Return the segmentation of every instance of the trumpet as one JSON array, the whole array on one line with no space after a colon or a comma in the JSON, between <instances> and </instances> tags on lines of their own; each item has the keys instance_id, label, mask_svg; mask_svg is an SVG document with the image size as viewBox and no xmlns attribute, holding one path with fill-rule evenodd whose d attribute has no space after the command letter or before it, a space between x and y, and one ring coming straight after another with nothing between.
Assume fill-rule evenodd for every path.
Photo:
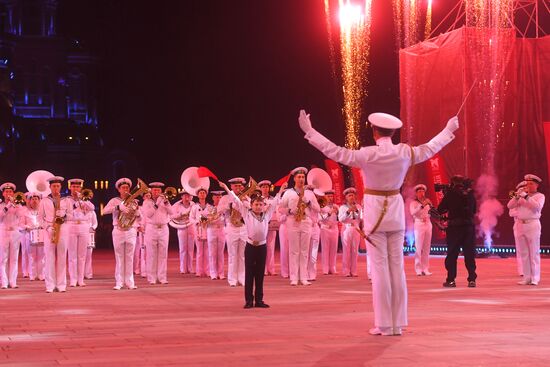
<instances>
[{"instance_id":1,"label":"trumpet","mask_svg":"<svg viewBox=\"0 0 550 367\"><path fill-rule=\"evenodd\" d=\"M85 201L89 201L93 198L94 194L92 190L90 189L83 189L81 192L81 200Z\"/></svg>"},{"instance_id":2,"label":"trumpet","mask_svg":"<svg viewBox=\"0 0 550 367\"><path fill-rule=\"evenodd\" d=\"M516 197L517 196L517 192L514 190L510 190L508 194L508 197L511 199Z\"/></svg>"},{"instance_id":3,"label":"trumpet","mask_svg":"<svg viewBox=\"0 0 550 367\"><path fill-rule=\"evenodd\" d=\"M25 194L22 192L16 192L13 197L13 203L16 205L25 205L26 203L25 198Z\"/></svg>"},{"instance_id":4,"label":"trumpet","mask_svg":"<svg viewBox=\"0 0 550 367\"><path fill-rule=\"evenodd\" d=\"M174 187L167 187L163 193L161 194L165 199L169 201L172 200L176 197L177 197L177 189Z\"/></svg>"}]
</instances>

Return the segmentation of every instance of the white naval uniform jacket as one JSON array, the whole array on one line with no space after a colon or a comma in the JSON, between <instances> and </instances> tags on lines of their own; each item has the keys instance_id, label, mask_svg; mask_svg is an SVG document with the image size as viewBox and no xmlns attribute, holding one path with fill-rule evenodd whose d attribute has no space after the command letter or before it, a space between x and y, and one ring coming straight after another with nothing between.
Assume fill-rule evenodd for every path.
<instances>
[{"instance_id":1,"label":"white naval uniform jacket","mask_svg":"<svg viewBox=\"0 0 550 367\"><path fill-rule=\"evenodd\" d=\"M338 223L338 215L339 209L338 205L333 203L334 204L327 205L323 208L321 208L320 217L320 224L322 229L331 229L336 227ZM333 208L336 208L337 212L338 213L333 213Z\"/></svg>"},{"instance_id":2,"label":"white naval uniform jacket","mask_svg":"<svg viewBox=\"0 0 550 367\"><path fill-rule=\"evenodd\" d=\"M304 190L303 200L307 205L305 212L305 216L304 220L309 220L314 223L317 223L318 219L317 219L320 211L320 207L313 191L309 190ZM285 191L283 195L281 200L280 207L287 211L287 215L291 215L293 216L296 214L299 198L297 191L293 188Z\"/></svg>"},{"instance_id":3,"label":"white naval uniform jacket","mask_svg":"<svg viewBox=\"0 0 550 367\"><path fill-rule=\"evenodd\" d=\"M510 211L512 217L512 210L514 210L515 217L519 220L527 220L540 219L541 216L541 212L545 202L545 195L539 192L537 192L531 195L528 195L524 198L513 198L509 201L507 205Z\"/></svg>"},{"instance_id":4,"label":"white naval uniform jacket","mask_svg":"<svg viewBox=\"0 0 550 367\"><path fill-rule=\"evenodd\" d=\"M181 200L172 205L173 214L171 215L171 219L177 221L176 224L173 220L169 223L171 227L178 229L185 229L194 224L190 219L192 209L196 205L193 201L189 202L189 206L186 208ZM187 215L187 219L182 221L180 218L184 215Z\"/></svg>"},{"instance_id":5,"label":"white naval uniform jacket","mask_svg":"<svg viewBox=\"0 0 550 367\"><path fill-rule=\"evenodd\" d=\"M119 227L118 219L120 214L119 205L123 203L123 199L119 197L114 197L107 203L102 212L102 215L112 214L113 228L123 229ZM135 214L136 218L133 227L135 227L136 223L141 223L141 210L136 210Z\"/></svg>"},{"instance_id":6,"label":"white naval uniform jacket","mask_svg":"<svg viewBox=\"0 0 550 367\"><path fill-rule=\"evenodd\" d=\"M193 207L190 213L190 221L196 225L196 232L197 239L202 240L207 240L207 225L205 222L201 222L201 219L208 218L208 214L212 213L213 209L212 205L208 203L205 204L204 208L199 204L201 203L196 203Z\"/></svg>"},{"instance_id":7,"label":"white naval uniform jacket","mask_svg":"<svg viewBox=\"0 0 550 367\"><path fill-rule=\"evenodd\" d=\"M71 196L65 198L66 205L67 209L67 222L73 224L90 224L91 217L90 216L90 212L94 212L95 208L94 204L90 201L76 200Z\"/></svg>"},{"instance_id":8,"label":"white naval uniform jacket","mask_svg":"<svg viewBox=\"0 0 550 367\"><path fill-rule=\"evenodd\" d=\"M430 206L427 202L422 208L422 204L419 201L415 199L415 200L411 201L409 208L410 209L410 213L414 219L415 223L426 223L430 222L430 213L429 215Z\"/></svg>"},{"instance_id":9,"label":"white naval uniform jacket","mask_svg":"<svg viewBox=\"0 0 550 367\"><path fill-rule=\"evenodd\" d=\"M344 224L346 228L351 227L359 227L363 215L361 206L357 203L356 206L357 211L349 212L350 208L349 204L344 204L339 207L338 220Z\"/></svg>"},{"instance_id":10,"label":"white naval uniform jacket","mask_svg":"<svg viewBox=\"0 0 550 367\"><path fill-rule=\"evenodd\" d=\"M160 226L167 225L170 220L170 216L173 215L173 210L171 205L163 200L159 197L156 201L149 199L145 200L142 207L142 213L146 219L147 225L150 226Z\"/></svg>"},{"instance_id":11,"label":"white naval uniform jacket","mask_svg":"<svg viewBox=\"0 0 550 367\"><path fill-rule=\"evenodd\" d=\"M53 225L54 220L56 216L56 212L53 197L50 195L40 201L39 212L38 218L42 228L47 229ZM59 209L61 212L61 217L66 218L66 214L68 209L68 206L66 201L66 197L61 197L60 200Z\"/></svg>"},{"instance_id":12,"label":"white naval uniform jacket","mask_svg":"<svg viewBox=\"0 0 550 367\"><path fill-rule=\"evenodd\" d=\"M364 147L358 150L347 149L336 145L312 128L306 133L305 138L315 147L332 160L349 166L361 168L363 181L366 188L385 191L400 190L411 163L411 148L406 144L393 144L390 137L383 137L378 139L375 146ZM387 212L376 232L388 232L405 230L405 215L403 199L401 195L388 196L388 207ZM414 165L425 161L433 156L454 139L454 134L446 128L427 143L413 148L414 154ZM376 224L383 207L385 197L374 195L364 195L364 214L365 232L369 233Z\"/></svg>"}]
</instances>

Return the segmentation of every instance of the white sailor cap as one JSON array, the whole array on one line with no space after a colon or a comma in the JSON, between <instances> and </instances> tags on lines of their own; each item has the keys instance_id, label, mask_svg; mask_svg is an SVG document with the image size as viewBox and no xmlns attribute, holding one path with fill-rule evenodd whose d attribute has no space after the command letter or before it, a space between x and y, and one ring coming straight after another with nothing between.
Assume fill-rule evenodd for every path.
<instances>
[{"instance_id":1,"label":"white sailor cap","mask_svg":"<svg viewBox=\"0 0 550 367\"><path fill-rule=\"evenodd\" d=\"M3 191L7 189L11 189L13 191L17 190L16 189L16 185L10 182L7 182L0 185L0 190Z\"/></svg>"},{"instance_id":2,"label":"white sailor cap","mask_svg":"<svg viewBox=\"0 0 550 367\"><path fill-rule=\"evenodd\" d=\"M527 174L524 176L524 180L527 181L532 181L538 183L536 184L540 184L542 181L542 179L537 176L533 174Z\"/></svg>"},{"instance_id":3,"label":"white sailor cap","mask_svg":"<svg viewBox=\"0 0 550 367\"><path fill-rule=\"evenodd\" d=\"M354 187L350 187L346 189L343 192L344 196L345 195L352 194L350 193L356 194L356 189Z\"/></svg>"},{"instance_id":4,"label":"white sailor cap","mask_svg":"<svg viewBox=\"0 0 550 367\"><path fill-rule=\"evenodd\" d=\"M236 177L229 180L227 181L231 184L240 184L244 185L246 184L246 180L244 178L240 177Z\"/></svg>"},{"instance_id":5,"label":"white sailor cap","mask_svg":"<svg viewBox=\"0 0 550 367\"><path fill-rule=\"evenodd\" d=\"M192 194L191 194L184 189L183 189L179 192L181 196L185 195L189 195L192 196Z\"/></svg>"},{"instance_id":6,"label":"white sailor cap","mask_svg":"<svg viewBox=\"0 0 550 367\"><path fill-rule=\"evenodd\" d=\"M212 196L213 195L217 195L220 196L224 195L225 191L221 190L217 190L219 191L211 191Z\"/></svg>"},{"instance_id":7,"label":"white sailor cap","mask_svg":"<svg viewBox=\"0 0 550 367\"><path fill-rule=\"evenodd\" d=\"M527 184L527 182L526 181L522 181L516 185L516 189L518 189L526 186Z\"/></svg>"},{"instance_id":8,"label":"white sailor cap","mask_svg":"<svg viewBox=\"0 0 550 367\"><path fill-rule=\"evenodd\" d=\"M326 195L334 195L335 193L336 192L332 189L328 190L323 193Z\"/></svg>"},{"instance_id":9,"label":"white sailor cap","mask_svg":"<svg viewBox=\"0 0 550 367\"><path fill-rule=\"evenodd\" d=\"M291 172L291 175L302 174L306 175L308 173L308 169L304 167L296 167L298 168L294 168Z\"/></svg>"},{"instance_id":10,"label":"white sailor cap","mask_svg":"<svg viewBox=\"0 0 550 367\"><path fill-rule=\"evenodd\" d=\"M68 182L69 186L74 185L78 185L83 186L84 180L79 178L72 178L74 179L69 179Z\"/></svg>"},{"instance_id":11,"label":"white sailor cap","mask_svg":"<svg viewBox=\"0 0 550 367\"><path fill-rule=\"evenodd\" d=\"M132 186L132 181L128 178L121 178L116 181L115 186L117 189L122 185L126 184L127 185L130 187Z\"/></svg>"},{"instance_id":12,"label":"white sailor cap","mask_svg":"<svg viewBox=\"0 0 550 367\"><path fill-rule=\"evenodd\" d=\"M426 185L423 184L419 184L414 187L415 192L419 190L422 190L426 191L427 189Z\"/></svg>"},{"instance_id":13,"label":"white sailor cap","mask_svg":"<svg viewBox=\"0 0 550 367\"><path fill-rule=\"evenodd\" d=\"M27 200L29 200L33 198L34 197L39 197L37 198L42 199L42 194L41 194L37 192L28 192L24 195L26 195Z\"/></svg>"},{"instance_id":14,"label":"white sailor cap","mask_svg":"<svg viewBox=\"0 0 550 367\"><path fill-rule=\"evenodd\" d=\"M398 118L392 115L386 113L382 113L378 112L379 113L373 113L368 116L368 120L372 125L380 128L389 129L400 129L403 125L402 121Z\"/></svg>"},{"instance_id":15,"label":"white sailor cap","mask_svg":"<svg viewBox=\"0 0 550 367\"><path fill-rule=\"evenodd\" d=\"M269 180L263 180L258 183L258 187L260 187L264 185L266 185L271 186L272 182Z\"/></svg>"},{"instance_id":16,"label":"white sailor cap","mask_svg":"<svg viewBox=\"0 0 550 367\"><path fill-rule=\"evenodd\" d=\"M151 188L162 188L166 185L164 183L160 182L152 182L147 185Z\"/></svg>"},{"instance_id":17,"label":"white sailor cap","mask_svg":"<svg viewBox=\"0 0 550 367\"><path fill-rule=\"evenodd\" d=\"M201 191L205 191L208 195L208 189L204 187L200 186L202 187L197 188L196 193L197 194Z\"/></svg>"},{"instance_id":18,"label":"white sailor cap","mask_svg":"<svg viewBox=\"0 0 550 367\"><path fill-rule=\"evenodd\" d=\"M60 176L53 176L48 179L47 180L50 185L54 183L62 183L64 180L64 178Z\"/></svg>"}]
</instances>

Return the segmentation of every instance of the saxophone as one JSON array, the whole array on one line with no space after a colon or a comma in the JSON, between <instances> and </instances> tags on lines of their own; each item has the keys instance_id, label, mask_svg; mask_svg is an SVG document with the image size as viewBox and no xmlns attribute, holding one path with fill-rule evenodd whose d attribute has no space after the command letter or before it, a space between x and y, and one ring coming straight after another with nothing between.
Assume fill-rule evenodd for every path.
<instances>
[{"instance_id":1,"label":"saxophone","mask_svg":"<svg viewBox=\"0 0 550 367\"><path fill-rule=\"evenodd\" d=\"M51 238L51 243L57 245L59 241L60 235L60 229L62 224L64 223L65 219L56 215L54 218L53 224L53 228ZM53 198L54 204L54 209L56 213L60 208L60 199Z\"/></svg>"},{"instance_id":2,"label":"saxophone","mask_svg":"<svg viewBox=\"0 0 550 367\"><path fill-rule=\"evenodd\" d=\"M298 194L298 198L297 207L295 215L295 221L297 222L301 222L305 217L305 212L307 205L303 200L305 189L303 193Z\"/></svg>"},{"instance_id":3,"label":"saxophone","mask_svg":"<svg viewBox=\"0 0 550 367\"><path fill-rule=\"evenodd\" d=\"M124 200L123 204L131 210L127 214L120 211L118 217L118 224L121 229L126 230L130 229L135 221L137 217L136 213L138 209L138 206L135 200L137 197L145 193L149 190L148 186L140 179L138 177L138 182L136 186Z\"/></svg>"}]
</instances>

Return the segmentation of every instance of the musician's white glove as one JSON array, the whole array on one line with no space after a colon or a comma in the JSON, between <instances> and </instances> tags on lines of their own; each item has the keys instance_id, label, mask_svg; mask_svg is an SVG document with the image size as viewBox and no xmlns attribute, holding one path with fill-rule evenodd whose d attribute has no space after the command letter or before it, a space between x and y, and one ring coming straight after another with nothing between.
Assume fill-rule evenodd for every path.
<instances>
[{"instance_id":1,"label":"musician's white glove","mask_svg":"<svg viewBox=\"0 0 550 367\"><path fill-rule=\"evenodd\" d=\"M130 212L130 209L125 205L123 204L125 203L121 203L117 206L119 206L119 210L122 212L126 214Z\"/></svg>"},{"instance_id":2,"label":"musician's white glove","mask_svg":"<svg viewBox=\"0 0 550 367\"><path fill-rule=\"evenodd\" d=\"M519 197L524 198L528 196L527 192L523 191L522 190L519 194Z\"/></svg>"},{"instance_id":3,"label":"musician's white glove","mask_svg":"<svg viewBox=\"0 0 550 367\"><path fill-rule=\"evenodd\" d=\"M456 131L459 127L459 121L457 116L455 116L448 120L446 127L446 129L452 132Z\"/></svg>"},{"instance_id":4,"label":"musician's white glove","mask_svg":"<svg viewBox=\"0 0 550 367\"><path fill-rule=\"evenodd\" d=\"M310 119L309 114L306 114L305 110L300 110L299 117L299 125L303 132L307 134L312 128L312 125Z\"/></svg>"}]
</instances>

